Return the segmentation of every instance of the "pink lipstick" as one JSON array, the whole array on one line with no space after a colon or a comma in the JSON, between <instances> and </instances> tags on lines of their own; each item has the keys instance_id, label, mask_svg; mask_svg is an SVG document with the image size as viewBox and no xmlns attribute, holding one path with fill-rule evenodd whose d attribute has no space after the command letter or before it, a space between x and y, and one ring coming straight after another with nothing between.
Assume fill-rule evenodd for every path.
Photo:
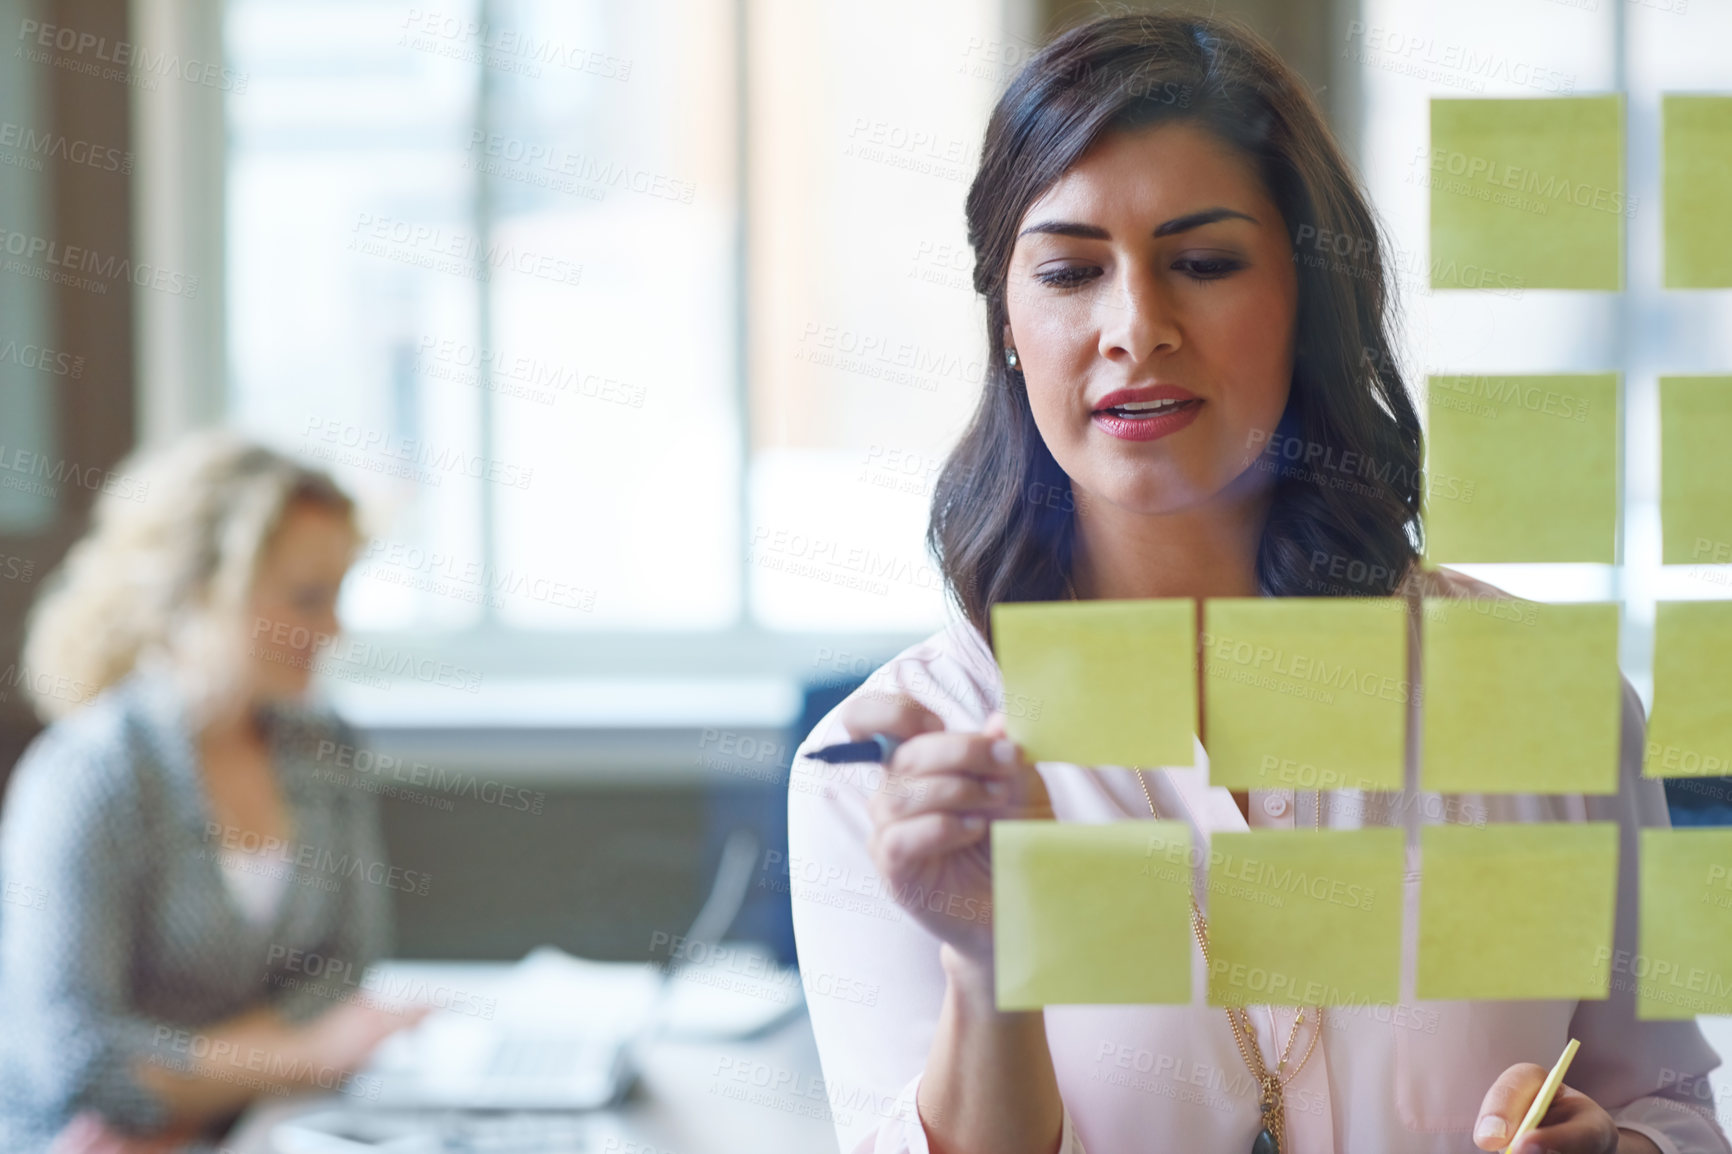
<instances>
[{"instance_id":1,"label":"pink lipstick","mask_svg":"<svg viewBox=\"0 0 1732 1154\"><path fill-rule=\"evenodd\" d=\"M1092 412L1092 420L1099 429L1119 439L1135 441L1152 441L1183 429L1195 420L1203 401L1193 393L1174 385L1157 385L1116 390L1101 398Z\"/></svg>"}]
</instances>

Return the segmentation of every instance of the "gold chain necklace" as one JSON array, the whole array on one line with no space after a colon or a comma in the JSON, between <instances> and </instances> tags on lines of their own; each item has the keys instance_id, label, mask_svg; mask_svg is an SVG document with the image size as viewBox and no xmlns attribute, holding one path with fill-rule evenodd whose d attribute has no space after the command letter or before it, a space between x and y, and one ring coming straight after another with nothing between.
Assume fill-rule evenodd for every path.
<instances>
[{"instance_id":1,"label":"gold chain necklace","mask_svg":"<svg viewBox=\"0 0 1732 1154\"><path fill-rule=\"evenodd\" d=\"M1298 1064L1282 1076L1299 1031L1306 1019L1305 1008L1299 1010L1285 1040L1274 1071L1269 1070L1254 1039L1254 1028L1245 1007L1224 1007L1241 1057L1259 1088L1259 1105L1264 1124L1252 1147L1251 1154L1279 1154L1285 1139L1284 1089L1303 1069L1315 1048L1323 1026L1323 1006L1315 1007L1315 1026L1306 1050ZM1209 961L1206 921L1197 903L1194 888L1189 897L1193 932L1207 969ZM1162 820L1142 771L1134 770L1154 820ZM1321 830L1321 793L1314 793L1314 828ZM1064 576L1069 599L1079 600L1067 572ZM1276 1031L1272 1008L1270 1014L1271 1036Z\"/></svg>"},{"instance_id":2,"label":"gold chain necklace","mask_svg":"<svg viewBox=\"0 0 1732 1154\"><path fill-rule=\"evenodd\" d=\"M1284 1142L1284 1089L1302 1070L1315 1048L1323 1027L1323 1007L1315 1007L1315 1025L1305 1053L1294 1068L1281 1076L1306 1017L1304 1008L1297 1013L1283 1045L1274 1071L1269 1070L1257 1045L1249 1015L1244 1007L1227 1006L1226 1011L1240 1055L1259 1088L1259 1104L1265 1126L1252 1146L1252 1154L1279 1154ZM1189 898L1193 932L1207 969L1209 958L1206 922L1192 891ZM1163 819L1153 800L1144 772L1135 770L1136 777L1147 801L1152 817ZM1321 829L1320 794L1314 798L1314 828ZM1271 1034L1274 1030L1274 1017L1271 1009Z\"/></svg>"}]
</instances>

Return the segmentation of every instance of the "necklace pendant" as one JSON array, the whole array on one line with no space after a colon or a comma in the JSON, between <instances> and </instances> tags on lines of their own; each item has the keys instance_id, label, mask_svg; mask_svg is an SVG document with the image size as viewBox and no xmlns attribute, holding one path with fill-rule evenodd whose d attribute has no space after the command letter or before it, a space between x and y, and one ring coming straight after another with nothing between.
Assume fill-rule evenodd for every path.
<instances>
[{"instance_id":1,"label":"necklace pendant","mask_svg":"<svg viewBox=\"0 0 1732 1154\"><path fill-rule=\"evenodd\" d=\"M1251 1149L1251 1154L1280 1154L1279 1145L1270 1129L1266 1126L1257 1136Z\"/></svg>"}]
</instances>

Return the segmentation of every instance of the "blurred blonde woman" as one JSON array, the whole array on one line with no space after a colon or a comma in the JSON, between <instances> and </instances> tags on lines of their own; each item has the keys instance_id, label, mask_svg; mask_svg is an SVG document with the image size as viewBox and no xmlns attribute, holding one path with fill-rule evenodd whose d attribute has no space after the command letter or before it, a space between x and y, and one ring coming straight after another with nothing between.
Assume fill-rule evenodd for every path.
<instances>
[{"instance_id":1,"label":"blurred blonde woman","mask_svg":"<svg viewBox=\"0 0 1732 1154\"><path fill-rule=\"evenodd\" d=\"M344 724L305 701L317 649L336 634L335 599L359 542L353 503L327 475L226 432L205 432L122 467L141 484L99 500L91 529L47 586L30 620L23 661L35 707L49 725L17 764L0 815L0 883L20 898L0 909L0 1149L12 1152L196 1150L258 1095L298 1089L358 1092L353 1072L384 1036L413 1018L357 1000L359 974L388 948L388 890L376 809L371 798L316 775L319 742L352 743Z\"/></svg>"}]
</instances>

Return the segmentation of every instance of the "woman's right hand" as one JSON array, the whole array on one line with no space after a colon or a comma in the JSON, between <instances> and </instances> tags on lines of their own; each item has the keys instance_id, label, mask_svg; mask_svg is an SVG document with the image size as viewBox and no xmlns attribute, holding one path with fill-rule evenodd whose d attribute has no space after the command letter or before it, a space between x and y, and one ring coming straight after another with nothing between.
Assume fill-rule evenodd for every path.
<instances>
[{"instance_id":1,"label":"woman's right hand","mask_svg":"<svg viewBox=\"0 0 1732 1154\"><path fill-rule=\"evenodd\" d=\"M863 740L878 732L902 739L868 805L874 828L867 846L880 875L898 902L913 918L972 963L989 963L992 955L992 894L988 823L996 819L1050 819L1054 816L1044 782L1016 745L1006 737L1002 714L992 714L980 733L947 732L940 717L914 702L862 697L846 705L839 717L852 740Z\"/></svg>"},{"instance_id":2,"label":"woman's right hand","mask_svg":"<svg viewBox=\"0 0 1732 1154\"><path fill-rule=\"evenodd\" d=\"M352 1073L361 1068L376 1048L390 1035L416 1024L432 1009L428 1005L389 1007L351 999L339 1004L301 1028L300 1043L314 1070Z\"/></svg>"},{"instance_id":3,"label":"woman's right hand","mask_svg":"<svg viewBox=\"0 0 1732 1154\"><path fill-rule=\"evenodd\" d=\"M337 1076L355 1073L384 1038L422 1019L430 1008L421 1006L380 1007L348 999L305 1023L288 1020L275 1006L262 1005L201 1029L199 1036L207 1042L184 1068L174 1068L141 1058L133 1066L134 1076L166 1105L171 1126L197 1129L246 1105L264 1093L304 1089L329 1090ZM92 1131L83 1123L67 1141L106 1141L105 1135Z\"/></svg>"}]
</instances>

